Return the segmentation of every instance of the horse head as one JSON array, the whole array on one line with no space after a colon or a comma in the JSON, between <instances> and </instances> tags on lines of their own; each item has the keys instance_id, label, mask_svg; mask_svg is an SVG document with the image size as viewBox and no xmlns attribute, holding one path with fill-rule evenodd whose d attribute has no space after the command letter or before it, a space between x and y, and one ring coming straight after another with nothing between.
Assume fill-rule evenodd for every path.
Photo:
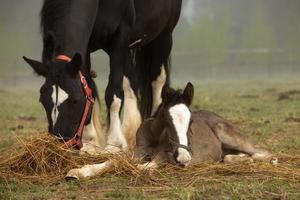
<instances>
[{"instance_id":1,"label":"horse head","mask_svg":"<svg viewBox=\"0 0 300 200\"><path fill-rule=\"evenodd\" d=\"M48 121L49 132L65 140L67 140L74 137L81 123L82 118L87 100L85 92L85 87L82 86L82 81L83 77L80 71L80 68L82 64L82 59L80 54L75 54L75 56L71 59L66 56L59 56L55 59L45 64L40 62L23 57L26 62L32 67L36 74L42 76L46 79L40 89L40 96L39 100L43 106L46 112ZM90 112L85 123L90 120Z\"/></svg>"},{"instance_id":2,"label":"horse head","mask_svg":"<svg viewBox=\"0 0 300 200\"><path fill-rule=\"evenodd\" d=\"M192 102L194 94L194 88L192 84L188 83L184 90L174 90L165 85L162 91L162 103L154 117L165 123L165 127L163 132L161 138L167 138L167 142L168 142L171 149L170 151L175 161L181 165L187 165L191 160L191 153L189 145L188 131L190 126L191 116L190 106Z\"/></svg>"}]
</instances>

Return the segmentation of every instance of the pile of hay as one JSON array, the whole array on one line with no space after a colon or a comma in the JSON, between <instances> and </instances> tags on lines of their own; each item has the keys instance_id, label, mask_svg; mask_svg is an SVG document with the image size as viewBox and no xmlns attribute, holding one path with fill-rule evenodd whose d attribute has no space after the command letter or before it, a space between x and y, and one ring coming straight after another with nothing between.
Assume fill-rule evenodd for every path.
<instances>
[{"instance_id":1,"label":"pile of hay","mask_svg":"<svg viewBox=\"0 0 300 200\"><path fill-rule=\"evenodd\" d=\"M22 147L16 149L12 149L7 153L0 156L0 178L11 179L25 180L33 183L41 181L51 183L63 179L69 170L80 167L86 164L93 164L100 163L108 159L114 162L114 167L108 173L128 179L128 182L137 185L155 185L161 187L171 187L174 182L179 183L184 186L192 186L198 181L208 181L219 182L232 181L244 178L249 178L258 180L262 180L269 177L282 179L300 183L300 157L295 157L284 155L279 156L279 164L275 166L263 162L247 163L249 162L229 164L208 162L203 164L186 168L181 168L167 164L157 170L150 172L144 172L137 169L137 165L138 161L129 154L103 155L95 157L84 155L79 155L77 151L63 148L61 142L45 133L44 135L38 138L33 138L23 143Z\"/></svg>"},{"instance_id":2,"label":"pile of hay","mask_svg":"<svg viewBox=\"0 0 300 200\"><path fill-rule=\"evenodd\" d=\"M37 138L32 138L25 142L21 140L19 141L22 143L21 147L8 150L8 152L1 155L0 160L0 176L9 179L11 178L27 180L32 182L39 181L48 180L46 181L61 179L70 170L74 168L80 167L86 164L103 162L105 160L105 156L94 157L85 155L83 156L79 155L78 151L70 149L65 148L62 143L57 140L57 138L53 137L46 133Z\"/></svg>"}]
</instances>

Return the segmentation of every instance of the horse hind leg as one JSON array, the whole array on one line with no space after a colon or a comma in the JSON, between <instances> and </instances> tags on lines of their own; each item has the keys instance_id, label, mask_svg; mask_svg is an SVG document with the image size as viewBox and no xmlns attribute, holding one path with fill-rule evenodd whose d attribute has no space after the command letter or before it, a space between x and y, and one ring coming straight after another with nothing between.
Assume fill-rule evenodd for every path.
<instances>
[{"instance_id":1,"label":"horse hind leg","mask_svg":"<svg viewBox=\"0 0 300 200\"><path fill-rule=\"evenodd\" d=\"M251 161L251 159L255 160L258 160L268 162L274 165L278 163L278 159L266 150L255 146L248 141L241 135L237 129L237 128L230 124L225 122L218 122L214 128L214 131L216 135L220 140L224 149L227 150L232 150L236 151L240 153L246 153L244 154L232 155L225 155L224 157L224 161L234 160L240 158L241 158L241 160L247 159ZM247 154L252 158L247 158L246 154Z\"/></svg>"},{"instance_id":2,"label":"horse hind leg","mask_svg":"<svg viewBox=\"0 0 300 200\"><path fill-rule=\"evenodd\" d=\"M162 100L161 93L164 85L165 85L167 78L165 67L166 66L162 65L161 68L159 76L153 81L152 82L152 90L153 98L152 107L151 116L153 116L162 102Z\"/></svg>"},{"instance_id":3,"label":"horse hind leg","mask_svg":"<svg viewBox=\"0 0 300 200\"><path fill-rule=\"evenodd\" d=\"M123 116L122 129L125 137L127 141L129 149L130 148L134 148L136 141L136 133L141 123L141 115L138 108L138 102L137 97L134 92L129 79L125 75L123 79L124 100Z\"/></svg>"}]
</instances>

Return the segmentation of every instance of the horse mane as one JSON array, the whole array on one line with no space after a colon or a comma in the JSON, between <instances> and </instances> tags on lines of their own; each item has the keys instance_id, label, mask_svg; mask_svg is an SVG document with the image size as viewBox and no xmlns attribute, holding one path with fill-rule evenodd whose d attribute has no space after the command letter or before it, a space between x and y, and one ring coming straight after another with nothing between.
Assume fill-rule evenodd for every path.
<instances>
[{"instance_id":1,"label":"horse mane","mask_svg":"<svg viewBox=\"0 0 300 200\"><path fill-rule=\"evenodd\" d=\"M44 0L44 3L40 14L41 18L41 24L40 22L41 31L43 35L47 34L47 31L56 29L55 28L55 25L68 15L69 12L68 11L70 7L72 1L70 0Z\"/></svg>"}]
</instances>

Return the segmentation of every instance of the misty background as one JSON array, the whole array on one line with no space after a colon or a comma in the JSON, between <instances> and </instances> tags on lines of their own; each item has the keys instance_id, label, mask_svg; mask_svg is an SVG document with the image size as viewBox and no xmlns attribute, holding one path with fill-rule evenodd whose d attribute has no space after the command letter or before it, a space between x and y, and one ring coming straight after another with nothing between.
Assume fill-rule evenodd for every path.
<instances>
[{"instance_id":1,"label":"misty background","mask_svg":"<svg viewBox=\"0 0 300 200\"><path fill-rule=\"evenodd\" d=\"M172 55L173 64L172 79L173 83L188 82L186 81L201 82L252 80L287 80L298 79L300 71L300 0L183 0L183 9L181 18L174 35L174 47ZM38 90L40 85L43 80L33 74L31 69L22 59L23 55L40 61L42 49L42 41L39 28L39 14L43 0L12 0L6 1L0 0L0 89L7 88L24 88L32 90ZM93 67L98 73L98 87L103 88L107 85L108 69L108 58L101 50L93 55Z\"/></svg>"}]
</instances>

